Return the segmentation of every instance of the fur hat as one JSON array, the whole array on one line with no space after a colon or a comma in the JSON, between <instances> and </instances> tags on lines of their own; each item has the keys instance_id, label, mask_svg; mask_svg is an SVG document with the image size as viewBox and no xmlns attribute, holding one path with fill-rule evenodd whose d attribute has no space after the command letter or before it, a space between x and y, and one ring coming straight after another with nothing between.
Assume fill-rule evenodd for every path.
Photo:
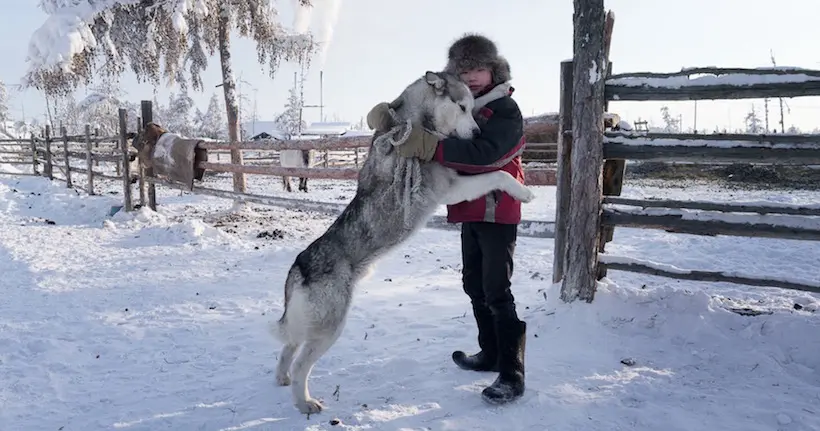
<instances>
[{"instance_id":1,"label":"fur hat","mask_svg":"<svg viewBox=\"0 0 820 431\"><path fill-rule=\"evenodd\" d=\"M445 71L456 74L468 69L473 69L479 67L485 67L491 70L492 76L492 83L496 85L511 80L510 65L505 58L499 55L495 43L488 38L478 34L465 34L451 45L448 52L448 61Z\"/></svg>"}]
</instances>

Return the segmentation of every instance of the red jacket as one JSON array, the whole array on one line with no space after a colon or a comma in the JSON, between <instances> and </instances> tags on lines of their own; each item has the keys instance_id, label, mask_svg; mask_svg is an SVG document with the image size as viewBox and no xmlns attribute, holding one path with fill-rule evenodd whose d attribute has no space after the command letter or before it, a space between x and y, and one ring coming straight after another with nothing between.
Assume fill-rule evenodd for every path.
<instances>
[{"instance_id":1,"label":"red jacket","mask_svg":"<svg viewBox=\"0 0 820 431\"><path fill-rule=\"evenodd\" d=\"M511 97L512 89L508 95L490 102L477 113L476 120L482 132L477 139L448 138L440 141L433 159L443 165L454 169L463 175L477 174L499 170L508 172L524 185L524 172L521 161L521 155L525 146L523 117L517 104ZM504 192L496 191L478 199L447 206L448 212L447 220L451 223L474 222L490 222L504 224L518 224L521 219L521 203Z\"/></svg>"}]
</instances>

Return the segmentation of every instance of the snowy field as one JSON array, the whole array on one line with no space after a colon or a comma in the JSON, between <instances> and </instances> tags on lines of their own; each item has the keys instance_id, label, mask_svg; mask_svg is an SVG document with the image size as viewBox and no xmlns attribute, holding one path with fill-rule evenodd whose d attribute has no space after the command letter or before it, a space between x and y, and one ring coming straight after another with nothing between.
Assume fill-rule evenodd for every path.
<instances>
[{"instance_id":1,"label":"snowy field","mask_svg":"<svg viewBox=\"0 0 820 431\"><path fill-rule=\"evenodd\" d=\"M280 346L268 333L268 324L282 313L282 281L296 254L333 221L326 215L259 206L237 216L227 212L231 202L159 188L159 212L107 215L121 201L117 182L97 182L111 192L91 197L44 178L0 176L0 273L4 289L0 306L0 430L92 431L97 430L606 430L820 430L820 297L807 293L712 283L694 283L613 271L600 288L594 303L563 304L550 282L553 253L552 239L520 237L517 250L514 289L522 318L529 323L526 354L527 392L521 400L506 407L487 407L478 393L495 375L458 370L449 357L454 349L476 350L475 329L467 297L461 292L459 238L455 231L425 229L381 261L374 276L361 284L344 334L315 367L310 384L313 395L324 400L326 411L306 418L291 405L290 389L275 386L273 373ZM780 276L812 281L820 279L820 245L813 242L727 237L700 237L646 230L618 229L608 252L694 269L732 270L755 276ZM720 190L707 184L627 183L623 196L818 204L820 192ZM248 176L251 192L344 203L352 196L355 184L311 181L311 194L283 193L279 179ZM539 198L523 208L527 219L554 220L554 187L536 187ZM208 177L208 186L229 187L230 177ZM751 308L764 314L744 317L730 308Z\"/></svg>"}]
</instances>

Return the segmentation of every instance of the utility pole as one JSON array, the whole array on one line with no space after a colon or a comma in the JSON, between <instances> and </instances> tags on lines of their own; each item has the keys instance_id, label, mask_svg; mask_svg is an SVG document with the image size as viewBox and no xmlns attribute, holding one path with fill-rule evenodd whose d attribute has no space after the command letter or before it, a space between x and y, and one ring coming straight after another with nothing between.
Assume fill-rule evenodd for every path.
<instances>
[{"instance_id":1,"label":"utility pole","mask_svg":"<svg viewBox=\"0 0 820 431\"><path fill-rule=\"evenodd\" d=\"M781 133L785 133L784 113L783 98L781 97L779 98L780 110L780 117ZM774 55L772 50L770 50L770 56L773 67L776 67L776 63Z\"/></svg>"},{"instance_id":2,"label":"utility pole","mask_svg":"<svg viewBox=\"0 0 820 431\"><path fill-rule=\"evenodd\" d=\"M696 135L698 133L697 124L697 100L695 100L694 103L694 111L693 130Z\"/></svg>"},{"instance_id":3,"label":"utility pole","mask_svg":"<svg viewBox=\"0 0 820 431\"><path fill-rule=\"evenodd\" d=\"M320 123L325 121L323 113L323 107L324 109L323 100L323 71L320 71L320 100L318 105L303 105L303 107L308 108L319 108Z\"/></svg>"}]
</instances>

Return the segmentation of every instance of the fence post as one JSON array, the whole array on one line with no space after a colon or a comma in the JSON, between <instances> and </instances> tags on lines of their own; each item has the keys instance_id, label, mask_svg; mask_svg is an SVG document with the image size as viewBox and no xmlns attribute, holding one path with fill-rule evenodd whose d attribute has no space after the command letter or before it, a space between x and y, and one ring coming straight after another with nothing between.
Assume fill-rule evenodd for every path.
<instances>
[{"instance_id":1,"label":"fence post","mask_svg":"<svg viewBox=\"0 0 820 431\"><path fill-rule=\"evenodd\" d=\"M604 196L609 195L620 195L622 190L622 184L626 163L626 159L610 159L604 160L603 169L603 175L602 192ZM614 12L608 11L605 19L604 34L604 58L607 65L605 76L607 78L612 75L612 67L613 63L609 60L609 56L614 26ZM613 240L614 235L614 226L599 226L598 253L604 253L606 243ZM607 276L607 268L602 265L598 265L597 272L597 279L599 280ZM609 101L604 99L603 109L605 113L609 111ZM617 123L611 126L617 126Z\"/></svg>"},{"instance_id":2,"label":"fence post","mask_svg":"<svg viewBox=\"0 0 820 431\"><path fill-rule=\"evenodd\" d=\"M36 143L36 139L34 133L30 133L30 142L32 154L33 172L34 175L39 175L38 168L38 153Z\"/></svg>"},{"instance_id":3,"label":"fence post","mask_svg":"<svg viewBox=\"0 0 820 431\"><path fill-rule=\"evenodd\" d=\"M95 127L94 132L94 147L96 151L97 149L98 151L100 142L99 143L100 132L98 127ZM94 160L95 166L99 166L99 160Z\"/></svg>"},{"instance_id":4,"label":"fence post","mask_svg":"<svg viewBox=\"0 0 820 431\"><path fill-rule=\"evenodd\" d=\"M146 194L145 171L142 161L142 158L138 156L138 176L139 186L140 206L143 207L146 205ZM142 119L138 115L136 123L136 130L140 131L142 127Z\"/></svg>"},{"instance_id":5,"label":"fence post","mask_svg":"<svg viewBox=\"0 0 820 431\"><path fill-rule=\"evenodd\" d=\"M52 140L51 137L51 126L46 124L45 131L45 146L46 158L45 173L49 180L53 180L53 163L51 147Z\"/></svg>"},{"instance_id":6,"label":"fence post","mask_svg":"<svg viewBox=\"0 0 820 431\"><path fill-rule=\"evenodd\" d=\"M120 146L122 153L122 157L123 167L122 171L123 185L123 192L124 206L127 213L133 210L131 191L131 182L129 164L129 154L127 136L127 110L124 108L119 108L119 134Z\"/></svg>"},{"instance_id":7,"label":"fence post","mask_svg":"<svg viewBox=\"0 0 820 431\"><path fill-rule=\"evenodd\" d=\"M565 272L561 288L561 299L567 303L579 299L590 302L594 299L598 262L597 244L601 215L603 152L604 79L603 70L590 79L590 70L602 70L601 65L606 64L604 54L605 12L603 0L587 1L575 0L574 5L573 106L573 121L572 132L573 138L571 196L567 218L567 256Z\"/></svg>"},{"instance_id":8,"label":"fence post","mask_svg":"<svg viewBox=\"0 0 820 431\"><path fill-rule=\"evenodd\" d=\"M152 110L152 102L149 100L143 100L141 103L141 107L142 129L149 123L153 121ZM156 211L157 206L156 199L156 190L154 182L149 182L148 187L148 202L150 210ZM149 178L153 179L154 175L153 168L145 169L145 175Z\"/></svg>"},{"instance_id":9,"label":"fence post","mask_svg":"<svg viewBox=\"0 0 820 431\"><path fill-rule=\"evenodd\" d=\"M572 145L573 141L571 133L572 129L573 83L573 62L569 60L561 62L560 69L560 91L558 141L557 173L556 180L556 204L555 227L553 273L553 283L557 283L563 278L566 258L567 219L571 197L572 165L571 167Z\"/></svg>"},{"instance_id":10,"label":"fence post","mask_svg":"<svg viewBox=\"0 0 820 431\"><path fill-rule=\"evenodd\" d=\"M93 159L91 134L91 130L90 125L86 124L85 127L86 153L87 175L87 190L90 195L94 195L94 186Z\"/></svg>"},{"instance_id":11,"label":"fence post","mask_svg":"<svg viewBox=\"0 0 820 431\"><path fill-rule=\"evenodd\" d=\"M73 186L71 178L71 172L69 150L69 141L65 127L61 125L61 132L63 140L64 158L66 185L67 188L72 188Z\"/></svg>"}]
</instances>

